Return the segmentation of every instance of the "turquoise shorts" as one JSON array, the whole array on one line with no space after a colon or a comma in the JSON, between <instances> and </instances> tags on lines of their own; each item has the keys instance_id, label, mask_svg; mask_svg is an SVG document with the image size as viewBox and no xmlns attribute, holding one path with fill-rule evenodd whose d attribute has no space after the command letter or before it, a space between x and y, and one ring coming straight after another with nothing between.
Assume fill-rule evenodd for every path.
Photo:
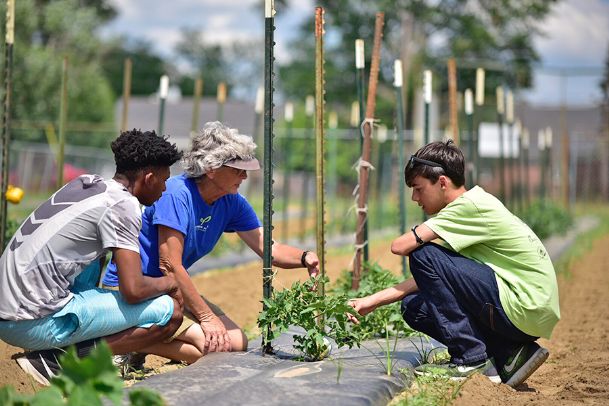
<instances>
[{"instance_id":1,"label":"turquoise shorts","mask_svg":"<svg viewBox=\"0 0 609 406\"><path fill-rule=\"evenodd\" d=\"M105 337L135 327L149 328L154 325L164 326L169 322L174 310L173 301L169 296L165 295L136 304L129 304L123 300L118 291L111 291L95 287L87 287L83 283L75 285L76 289L72 289L73 297L61 310L39 319L16 321L0 321L0 338L9 344L29 350L37 350L68 346L72 344L94 338ZM88 276L95 272L95 264L99 274L99 265L96 260L93 265L78 276L82 282L81 275Z\"/></svg>"}]
</instances>

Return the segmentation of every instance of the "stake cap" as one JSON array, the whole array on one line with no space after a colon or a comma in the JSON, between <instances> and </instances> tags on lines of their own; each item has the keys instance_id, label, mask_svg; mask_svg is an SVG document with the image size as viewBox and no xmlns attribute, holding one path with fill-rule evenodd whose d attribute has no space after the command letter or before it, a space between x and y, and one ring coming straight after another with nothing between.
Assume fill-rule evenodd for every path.
<instances>
[{"instance_id":1,"label":"stake cap","mask_svg":"<svg viewBox=\"0 0 609 406\"><path fill-rule=\"evenodd\" d=\"M333 129L339 128L338 127L338 116L336 112L335 111L331 111L330 113L329 111L328 122L328 128Z\"/></svg>"},{"instance_id":2,"label":"stake cap","mask_svg":"<svg viewBox=\"0 0 609 406\"><path fill-rule=\"evenodd\" d=\"M530 134L528 128L524 128L522 134L522 146L524 149L528 149L530 144Z\"/></svg>"},{"instance_id":3,"label":"stake cap","mask_svg":"<svg viewBox=\"0 0 609 406\"><path fill-rule=\"evenodd\" d=\"M274 0L265 0L265 18L273 18L276 12L274 6Z\"/></svg>"},{"instance_id":4,"label":"stake cap","mask_svg":"<svg viewBox=\"0 0 609 406\"><path fill-rule=\"evenodd\" d=\"M500 114L504 114L505 110L505 104L503 87L501 86L497 86L496 91L496 97L497 113Z\"/></svg>"},{"instance_id":5,"label":"stake cap","mask_svg":"<svg viewBox=\"0 0 609 406\"><path fill-rule=\"evenodd\" d=\"M255 113L257 114L261 114L263 113L264 105L264 88L262 87L258 87L256 95L255 109Z\"/></svg>"},{"instance_id":6,"label":"stake cap","mask_svg":"<svg viewBox=\"0 0 609 406\"><path fill-rule=\"evenodd\" d=\"M166 99L168 95L169 81L169 79L167 75L162 75L160 79L160 88L159 95L161 99Z\"/></svg>"},{"instance_id":7,"label":"stake cap","mask_svg":"<svg viewBox=\"0 0 609 406\"><path fill-rule=\"evenodd\" d=\"M314 114L315 106L315 101L314 96L310 95L307 95L305 101L305 112L306 116L311 116Z\"/></svg>"},{"instance_id":8,"label":"stake cap","mask_svg":"<svg viewBox=\"0 0 609 406\"><path fill-rule=\"evenodd\" d=\"M469 89L466 89L464 94L465 102L464 110L467 115L472 115L474 110L473 101L473 94L472 90L468 88Z\"/></svg>"},{"instance_id":9,"label":"stake cap","mask_svg":"<svg viewBox=\"0 0 609 406\"><path fill-rule=\"evenodd\" d=\"M545 149L545 131L544 129L540 129L539 131L538 129L538 148L541 152L542 151Z\"/></svg>"},{"instance_id":10,"label":"stake cap","mask_svg":"<svg viewBox=\"0 0 609 406\"><path fill-rule=\"evenodd\" d=\"M394 61L394 87L399 88L403 86L403 75L402 62L399 58Z\"/></svg>"},{"instance_id":11,"label":"stake cap","mask_svg":"<svg viewBox=\"0 0 609 406\"><path fill-rule=\"evenodd\" d=\"M356 39L355 42L355 63L356 69L363 69L365 66L364 42L364 40L362 39Z\"/></svg>"},{"instance_id":12,"label":"stake cap","mask_svg":"<svg viewBox=\"0 0 609 406\"><path fill-rule=\"evenodd\" d=\"M292 102L286 102L284 108L284 118L286 122L290 122L290 124L293 120L294 111L294 107Z\"/></svg>"},{"instance_id":13,"label":"stake cap","mask_svg":"<svg viewBox=\"0 0 609 406\"><path fill-rule=\"evenodd\" d=\"M224 103L226 100L226 86L224 82L219 82L217 88L217 102L220 103Z\"/></svg>"},{"instance_id":14,"label":"stake cap","mask_svg":"<svg viewBox=\"0 0 609 406\"><path fill-rule=\"evenodd\" d=\"M425 70L424 73L423 83L424 91L424 102L427 104L431 103L432 99L432 74L431 70Z\"/></svg>"},{"instance_id":15,"label":"stake cap","mask_svg":"<svg viewBox=\"0 0 609 406\"><path fill-rule=\"evenodd\" d=\"M553 131L551 127L549 125L547 128L546 126L545 136L546 134L545 144L547 148L551 148L552 147L553 139Z\"/></svg>"},{"instance_id":16,"label":"stake cap","mask_svg":"<svg viewBox=\"0 0 609 406\"><path fill-rule=\"evenodd\" d=\"M509 88L506 93L506 121L510 124L514 122L514 98L513 93Z\"/></svg>"},{"instance_id":17,"label":"stake cap","mask_svg":"<svg viewBox=\"0 0 609 406\"><path fill-rule=\"evenodd\" d=\"M350 124L353 127L357 127L360 125L359 108L359 102L357 101L353 101L351 105Z\"/></svg>"},{"instance_id":18,"label":"stake cap","mask_svg":"<svg viewBox=\"0 0 609 406\"><path fill-rule=\"evenodd\" d=\"M485 89L485 70L482 68L476 68L476 104L481 107L484 103Z\"/></svg>"}]
</instances>

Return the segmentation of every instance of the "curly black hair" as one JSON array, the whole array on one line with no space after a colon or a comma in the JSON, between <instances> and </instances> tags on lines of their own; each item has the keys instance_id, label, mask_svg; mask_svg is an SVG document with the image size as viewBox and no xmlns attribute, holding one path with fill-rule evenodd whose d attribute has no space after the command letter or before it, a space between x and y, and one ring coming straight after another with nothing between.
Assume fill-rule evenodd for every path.
<instances>
[{"instance_id":1,"label":"curly black hair","mask_svg":"<svg viewBox=\"0 0 609 406\"><path fill-rule=\"evenodd\" d=\"M136 171L149 166L158 167L171 166L181 158L181 152L178 151L176 145L167 141L167 137L163 136L157 136L155 131L144 131L133 129L134 130L122 132L111 144L111 148L114 154L117 173L123 173Z\"/></svg>"}]
</instances>

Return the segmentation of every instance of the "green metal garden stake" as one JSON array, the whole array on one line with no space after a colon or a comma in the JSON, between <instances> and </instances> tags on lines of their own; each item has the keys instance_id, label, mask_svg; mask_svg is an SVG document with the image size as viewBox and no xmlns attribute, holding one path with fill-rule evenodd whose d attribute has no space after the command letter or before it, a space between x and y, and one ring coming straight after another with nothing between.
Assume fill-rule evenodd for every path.
<instances>
[{"instance_id":1,"label":"green metal garden stake","mask_svg":"<svg viewBox=\"0 0 609 406\"><path fill-rule=\"evenodd\" d=\"M165 107L167 96L168 95L169 79L167 75L162 75L160 79L159 96L159 119L158 130L157 135L162 136L164 129Z\"/></svg>"},{"instance_id":2,"label":"green metal garden stake","mask_svg":"<svg viewBox=\"0 0 609 406\"><path fill-rule=\"evenodd\" d=\"M273 0L265 0L265 50L264 73L265 88L264 109L264 150L263 211L263 295L265 299L270 299L272 294L272 279L273 275L272 268L272 233L273 229L272 222L273 211L272 207L273 199L273 123L273 89L274 39L274 16L275 12ZM264 353L272 352L271 342L266 342L264 333L262 345ZM266 335L272 333L270 325ZM263 304L263 311L267 306Z\"/></svg>"},{"instance_id":3,"label":"green metal garden stake","mask_svg":"<svg viewBox=\"0 0 609 406\"><path fill-rule=\"evenodd\" d=\"M432 100L432 74L431 70L425 70L424 73L423 85L424 89L424 145L427 145L430 141L430 107Z\"/></svg>"},{"instance_id":4,"label":"green metal garden stake","mask_svg":"<svg viewBox=\"0 0 609 406\"><path fill-rule=\"evenodd\" d=\"M524 208L529 207L531 199L530 198L530 182L529 178L530 166L529 154L530 142L530 136L528 128L523 128L522 145L523 152L524 180Z\"/></svg>"},{"instance_id":5,"label":"green metal garden stake","mask_svg":"<svg viewBox=\"0 0 609 406\"><path fill-rule=\"evenodd\" d=\"M407 214L405 198L405 183L403 177L403 171L405 166L404 147L404 117L403 94L403 76L402 61L398 59L394 61L394 85L396 92L396 108L397 110L396 119L398 150L398 174L397 178L399 181L399 223L400 235L406 234ZM402 255L402 273L405 277L408 273L406 257Z\"/></svg>"},{"instance_id":6,"label":"green metal garden stake","mask_svg":"<svg viewBox=\"0 0 609 406\"><path fill-rule=\"evenodd\" d=\"M68 95L67 83L68 81L68 59L66 55L63 60L62 69L62 76L61 89L60 102L59 125L59 137L57 157L57 189L61 188L64 183L64 156L66 132L67 111Z\"/></svg>"},{"instance_id":7,"label":"green metal garden stake","mask_svg":"<svg viewBox=\"0 0 609 406\"><path fill-rule=\"evenodd\" d=\"M324 51L323 46L324 24L323 18L324 10L322 7L316 7L315 12L315 36L316 40L315 65L315 125L316 147L316 246L321 277L325 277L325 213L326 209L325 200L325 179L324 175L325 157L324 142L325 144L324 127L324 109L325 105L324 94L325 90L324 73ZM323 297L325 294L325 284L322 282L318 288L318 294ZM320 324L324 321L320 319Z\"/></svg>"},{"instance_id":8,"label":"green metal garden stake","mask_svg":"<svg viewBox=\"0 0 609 406\"><path fill-rule=\"evenodd\" d=\"M366 97L365 92L365 44L363 39L355 39L355 56L356 78L357 95L358 99L359 113L358 131L360 135L360 157L362 154L364 137L362 123L365 116L365 101ZM363 260L368 263L369 260L369 248L367 244L363 249ZM369 226L367 221L363 226L364 239L368 242Z\"/></svg>"},{"instance_id":9,"label":"green metal garden stake","mask_svg":"<svg viewBox=\"0 0 609 406\"><path fill-rule=\"evenodd\" d=\"M514 101L512 92L509 88L506 93L506 107L505 116L508 127L507 139L508 143L508 167L506 171L506 192L510 192L506 194L507 205L511 210L514 210L514 178L512 170L513 170L514 154L513 142L514 134Z\"/></svg>"},{"instance_id":10,"label":"green metal garden stake","mask_svg":"<svg viewBox=\"0 0 609 406\"><path fill-rule=\"evenodd\" d=\"M12 91L12 73L15 19L14 18L15 0L7 0L6 21L5 51L4 68L4 97L2 123L1 156L0 197L0 253L4 249L6 241L5 241L7 221L7 204L6 193L8 188L9 172L10 118Z\"/></svg>"}]
</instances>

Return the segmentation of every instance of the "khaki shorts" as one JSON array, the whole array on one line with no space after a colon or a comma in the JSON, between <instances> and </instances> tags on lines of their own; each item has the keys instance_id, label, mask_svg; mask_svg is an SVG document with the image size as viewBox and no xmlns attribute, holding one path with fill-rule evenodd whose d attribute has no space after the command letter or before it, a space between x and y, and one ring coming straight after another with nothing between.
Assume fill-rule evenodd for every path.
<instances>
[{"instance_id":1,"label":"khaki shorts","mask_svg":"<svg viewBox=\"0 0 609 406\"><path fill-rule=\"evenodd\" d=\"M164 343L168 343L172 341L184 332L194 324L199 324L197 319L190 311L185 309L184 311L182 324L180 326L172 336L163 341ZM201 294L201 297L207 304L214 314L218 317L224 316L225 314L223 310L218 306L205 298ZM119 290L118 286L112 286L102 285L103 289L117 291Z\"/></svg>"}]
</instances>

